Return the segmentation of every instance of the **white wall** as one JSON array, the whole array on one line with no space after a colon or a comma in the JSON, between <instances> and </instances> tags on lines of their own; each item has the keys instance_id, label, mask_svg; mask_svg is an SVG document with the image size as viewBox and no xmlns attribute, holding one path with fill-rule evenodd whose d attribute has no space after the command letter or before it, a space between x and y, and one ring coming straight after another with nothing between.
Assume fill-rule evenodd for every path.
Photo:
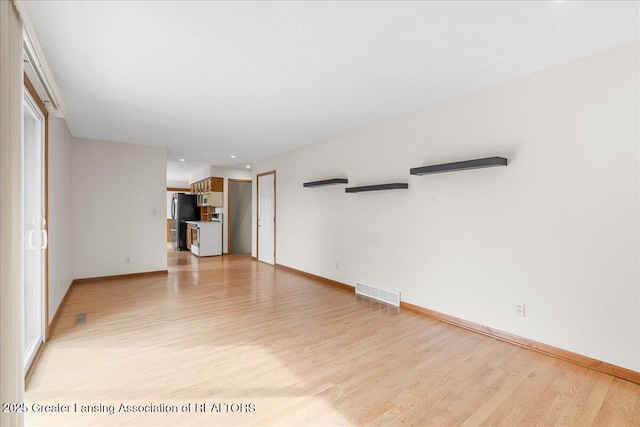
<instances>
[{"instance_id":1,"label":"white wall","mask_svg":"<svg viewBox=\"0 0 640 427\"><path fill-rule=\"evenodd\" d=\"M165 205L166 189L166 148L73 138L73 163L72 167L74 227L73 236L73 265L75 278L85 278L163 270L167 270ZM131 257L131 264L124 264L125 257Z\"/></svg>"},{"instance_id":2,"label":"white wall","mask_svg":"<svg viewBox=\"0 0 640 427\"><path fill-rule=\"evenodd\" d=\"M223 189L225 206L221 210L225 218L227 213L228 195L228 179L241 179L250 180L252 179L252 175L251 171L247 169L229 168L213 166L209 166L194 172L189 178L189 184L211 177L224 178L224 185ZM223 252L228 254L228 226L226 218L223 225Z\"/></svg>"},{"instance_id":3,"label":"white wall","mask_svg":"<svg viewBox=\"0 0 640 427\"><path fill-rule=\"evenodd\" d=\"M205 167L200 169L193 173L189 176L189 184L206 179L215 175L211 175L213 166L207 166Z\"/></svg>"},{"instance_id":4,"label":"white wall","mask_svg":"<svg viewBox=\"0 0 640 427\"><path fill-rule=\"evenodd\" d=\"M640 370L639 279L639 92L638 41L575 60L491 89L259 162L253 173L277 170L277 263L353 285L357 281L401 291L404 301L631 369ZM408 176L411 167L497 155L509 158L510 166L423 176ZM303 189L305 181L347 176L351 186L390 182L409 182L409 190L345 194L343 186ZM514 304L526 303L526 318L514 316Z\"/></svg>"},{"instance_id":5,"label":"white wall","mask_svg":"<svg viewBox=\"0 0 640 427\"><path fill-rule=\"evenodd\" d=\"M166 194L166 219L172 219L171 212L171 205L174 192L167 191Z\"/></svg>"},{"instance_id":6,"label":"white wall","mask_svg":"<svg viewBox=\"0 0 640 427\"><path fill-rule=\"evenodd\" d=\"M48 159L48 223L49 245L48 255L49 259L49 322L53 319L59 306L73 279L73 241L72 178L72 137L64 119L49 116L48 146L49 150Z\"/></svg>"},{"instance_id":7,"label":"white wall","mask_svg":"<svg viewBox=\"0 0 640 427\"><path fill-rule=\"evenodd\" d=\"M0 1L0 196L2 201L0 205L0 403L24 403L23 334L24 318L22 232L22 110L23 100L22 25L12 2ZM0 411L0 426L22 426L24 417L22 413Z\"/></svg>"},{"instance_id":8,"label":"white wall","mask_svg":"<svg viewBox=\"0 0 640 427\"><path fill-rule=\"evenodd\" d=\"M167 181L167 187L176 188L180 188L189 189L190 185L188 181L168 180Z\"/></svg>"}]
</instances>

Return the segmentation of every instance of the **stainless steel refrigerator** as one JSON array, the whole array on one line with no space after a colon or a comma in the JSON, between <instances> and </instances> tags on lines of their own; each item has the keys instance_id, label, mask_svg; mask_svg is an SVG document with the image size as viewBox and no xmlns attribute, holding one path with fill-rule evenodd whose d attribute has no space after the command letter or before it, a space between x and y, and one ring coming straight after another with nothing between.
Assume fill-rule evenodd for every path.
<instances>
[{"instance_id":1,"label":"stainless steel refrigerator","mask_svg":"<svg viewBox=\"0 0 640 427\"><path fill-rule=\"evenodd\" d=\"M186 250L186 221L200 220L200 213L197 204L197 196L192 194L180 193L174 193L171 206L172 223L171 227L172 243L174 248L178 250Z\"/></svg>"}]
</instances>

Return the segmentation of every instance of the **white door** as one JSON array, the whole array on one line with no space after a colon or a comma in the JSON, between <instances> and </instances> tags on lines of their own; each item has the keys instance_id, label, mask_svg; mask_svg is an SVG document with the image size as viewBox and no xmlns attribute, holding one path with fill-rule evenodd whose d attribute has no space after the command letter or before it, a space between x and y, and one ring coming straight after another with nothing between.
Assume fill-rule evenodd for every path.
<instances>
[{"instance_id":1,"label":"white door","mask_svg":"<svg viewBox=\"0 0 640 427\"><path fill-rule=\"evenodd\" d=\"M23 275L24 281L24 361L25 372L29 369L40 346L44 341L44 294L45 290L44 263L44 253L47 243L44 212L44 116L26 89L24 93L23 122L24 129L23 138L23 221L24 241L23 245L24 257Z\"/></svg>"},{"instance_id":2,"label":"white door","mask_svg":"<svg viewBox=\"0 0 640 427\"><path fill-rule=\"evenodd\" d=\"M275 171L263 175L259 175L257 187L258 195L258 223L257 227L258 231L258 260L270 264L275 264Z\"/></svg>"}]
</instances>

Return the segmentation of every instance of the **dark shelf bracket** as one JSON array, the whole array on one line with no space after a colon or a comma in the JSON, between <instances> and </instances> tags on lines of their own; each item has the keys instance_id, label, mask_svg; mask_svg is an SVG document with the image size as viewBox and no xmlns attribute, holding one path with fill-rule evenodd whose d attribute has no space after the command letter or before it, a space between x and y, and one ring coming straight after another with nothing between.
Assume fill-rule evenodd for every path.
<instances>
[{"instance_id":1,"label":"dark shelf bracket","mask_svg":"<svg viewBox=\"0 0 640 427\"><path fill-rule=\"evenodd\" d=\"M333 178L335 179L331 179L309 182L303 183L303 187L311 188L323 186L342 184L346 184L348 183L348 179L342 178Z\"/></svg>"},{"instance_id":2,"label":"dark shelf bracket","mask_svg":"<svg viewBox=\"0 0 640 427\"><path fill-rule=\"evenodd\" d=\"M411 168L410 171L410 175L423 175L453 171L482 168L498 166L507 166L507 159L502 157L489 157L485 158L463 161L434 165Z\"/></svg>"},{"instance_id":3,"label":"dark shelf bracket","mask_svg":"<svg viewBox=\"0 0 640 427\"><path fill-rule=\"evenodd\" d=\"M391 183L387 184L383 184L364 186L346 188L345 191L347 193L354 193L370 191L392 190L395 189L408 189L408 183Z\"/></svg>"}]
</instances>

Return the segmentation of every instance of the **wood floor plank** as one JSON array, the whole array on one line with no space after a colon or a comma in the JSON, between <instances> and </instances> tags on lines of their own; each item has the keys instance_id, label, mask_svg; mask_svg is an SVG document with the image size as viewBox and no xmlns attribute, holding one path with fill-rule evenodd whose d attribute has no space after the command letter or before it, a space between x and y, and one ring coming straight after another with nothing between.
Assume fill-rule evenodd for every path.
<instances>
[{"instance_id":1,"label":"wood floor plank","mask_svg":"<svg viewBox=\"0 0 640 427\"><path fill-rule=\"evenodd\" d=\"M605 398L615 378L608 376L595 375L594 371L589 371L585 379L569 405L563 414L558 424L565 425L574 423L578 425L595 425L595 420L602 407Z\"/></svg>"},{"instance_id":2,"label":"wood floor plank","mask_svg":"<svg viewBox=\"0 0 640 427\"><path fill-rule=\"evenodd\" d=\"M379 303L292 272L277 269L244 256L198 258L168 249L169 275L133 278L78 285L72 290L52 336L31 379L26 395L29 404L114 405L113 415L104 412L26 413L26 424L32 426L149 426L382 425L454 426L501 425L640 425L640 386L419 315ZM147 405L151 404L192 405L190 412L118 412L119 405ZM78 313L87 313L87 323L76 326L73 321ZM233 412L230 405L248 405L254 410ZM194 412L195 404L204 404L208 412Z\"/></svg>"},{"instance_id":3,"label":"wood floor plank","mask_svg":"<svg viewBox=\"0 0 640 427\"><path fill-rule=\"evenodd\" d=\"M635 387L630 382L615 378L608 390L601 409L598 413L593 424L599 425L626 426L633 425L633 418L636 405L640 397L640 391Z\"/></svg>"},{"instance_id":4,"label":"wood floor plank","mask_svg":"<svg viewBox=\"0 0 640 427\"><path fill-rule=\"evenodd\" d=\"M531 425L556 425L588 374L589 369L564 361L556 360L554 368L556 375L552 382L548 384L544 393L549 399L545 402L537 402L536 407L529 411L525 419L525 423ZM554 395L555 397L551 402L551 399Z\"/></svg>"}]
</instances>

